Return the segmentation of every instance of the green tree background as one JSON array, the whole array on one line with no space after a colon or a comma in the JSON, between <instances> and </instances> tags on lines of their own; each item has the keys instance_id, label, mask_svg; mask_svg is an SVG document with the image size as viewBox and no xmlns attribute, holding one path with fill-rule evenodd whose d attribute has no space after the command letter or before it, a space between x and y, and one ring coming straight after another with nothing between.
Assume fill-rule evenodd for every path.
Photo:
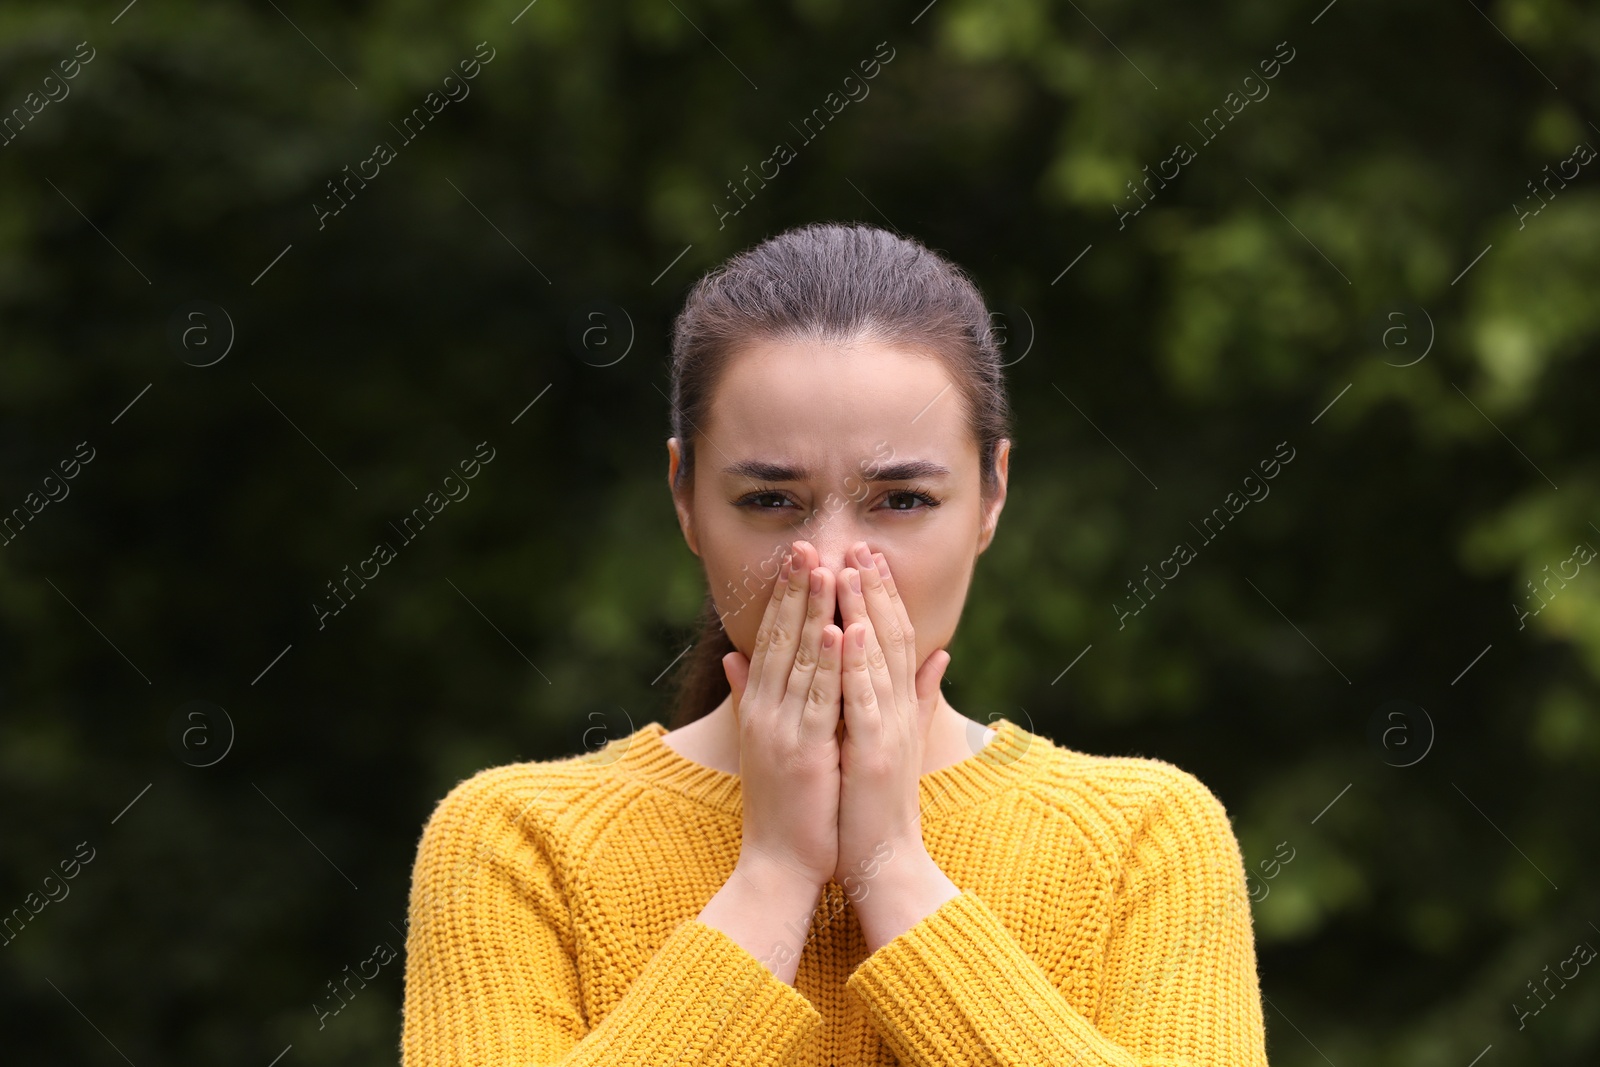
<instances>
[{"instance_id":1,"label":"green tree background","mask_svg":"<svg viewBox=\"0 0 1600 1067\"><path fill-rule=\"evenodd\" d=\"M1009 501L952 649L950 699L971 718L1003 715L1080 751L1162 757L1200 776L1228 805L1250 869L1272 1063L1433 1065L1592 1064L1600 1047L1600 976L1542 984L1583 941L1598 946L1600 580L1575 546L1600 546L1594 419L1600 327L1600 163L1575 159L1600 144L1600 10L1568 0L1196 5L964 0L876 8L824 0L767 5L698 0L179 4L16 0L0 9L0 103L14 119L0 153L0 505L13 521L0 554L0 910L24 909L0 950L8 1062L263 1064L377 1064L397 1061L403 956L319 1029L313 1003L382 941L398 949L415 841L435 801L485 765L572 754L667 715L668 666L686 646L704 582L677 529L666 488L666 331L692 280L733 252L804 221L858 219L914 235L972 270L1005 328L1018 427ZM483 441L495 457L426 530L320 630L313 601ZM1135 617L1130 587L1283 443L1296 458ZM483 43L490 60L409 144L394 127ZM381 141L397 153L334 217L328 185ZM796 154L734 214L731 190L782 142ZM836 116L827 101L882 43L894 56ZM30 909L76 849L82 861L65 898ZM808 142L796 128L817 107L830 119ZM94 57L63 80L80 41Z\"/></svg>"}]
</instances>

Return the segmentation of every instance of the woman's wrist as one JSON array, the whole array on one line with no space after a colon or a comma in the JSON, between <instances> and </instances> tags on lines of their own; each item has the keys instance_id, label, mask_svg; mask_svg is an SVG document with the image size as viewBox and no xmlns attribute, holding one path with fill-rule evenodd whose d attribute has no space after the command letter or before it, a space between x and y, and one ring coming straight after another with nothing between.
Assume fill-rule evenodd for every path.
<instances>
[{"instance_id":1,"label":"woman's wrist","mask_svg":"<svg viewBox=\"0 0 1600 1067\"><path fill-rule=\"evenodd\" d=\"M734 869L734 873L762 892L772 894L774 899L786 901L809 898L814 905L821 897L828 878L804 875L775 861L763 857L758 853L741 853Z\"/></svg>"},{"instance_id":2,"label":"woman's wrist","mask_svg":"<svg viewBox=\"0 0 1600 1067\"><path fill-rule=\"evenodd\" d=\"M720 930L747 951L778 978L792 986L800 957L808 939L811 922L823 892L823 886L769 861L741 858L722 888L710 900L700 914L699 921Z\"/></svg>"},{"instance_id":3,"label":"woman's wrist","mask_svg":"<svg viewBox=\"0 0 1600 1067\"><path fill-rule=\"evenodd\" d=\"M924 850L911 855L893 857L871 881L869 891L851 902L869 952L875 952L962 892Z\"/></svg>"}]
</instances>

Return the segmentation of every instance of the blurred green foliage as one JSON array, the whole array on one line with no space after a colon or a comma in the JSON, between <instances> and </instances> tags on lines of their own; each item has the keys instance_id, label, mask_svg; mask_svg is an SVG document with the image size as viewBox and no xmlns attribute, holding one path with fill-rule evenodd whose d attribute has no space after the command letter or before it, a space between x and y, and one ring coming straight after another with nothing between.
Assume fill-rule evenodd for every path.
<instances>
[{"instance_id":1,"label":"blurred green foliage","mask_svg":"<svg viewBox=\"0 0 1600 1067\"><path fill-rule=\"evenodd\" d=\"M397 1061L401 970L394 964L321 1029L313 1007L343 970L399 936L417 833L439 796L481 766L571 754L666 715L665 667L684 649L704 583L678 532L665 484L666 332L692 279L737 250L807 220L858 219L912 234L971 269L1008 325L1018 429L1008 504L951 651L950 698L970 718L1004 715L1080 751L1159 756L1199 775L1229 806L1251 871L1272 1062L1458 1065L1591 1063L1600 1047L1600 980L1584 972L1533 1017L1529 985L1599 931L1600 836L1590 818L1600 763L1600 577L1585 567L1519 628L1536 584L1600 531L1593 429L1600 327L1600 166L1533 190L1580 143L1600 146L1600 11L1572 1L1196 6L958 0L880 10L820 0L781 5L634 3L52 4L18 0L0 9L0 106L30 108L0 155L0 507L10 514L85 440L96 456L0 550L0 799L6 814L0 908L18 907L85 841L97 855L0 950L10 1062L217 1064L372 1064ZM482 440L497 459L322 630L311 603ZM1282 440L1298 457L1161 595L1119 629L1113 604ZM482 42L494 60L323 227L311 206ZM196 300L224 307L238 336L225 359L197 368L170 339L175 315ZM804 145L793 127L884 41L895 51L862 98ZM1208 144L1196 128L1282 41L1296 57ZM723 227L713 204L780 140L798 155ZM1132 186L1180 140L1196 153L1136 217ZM58 102L24 103L84 40L96 51ZM594 301L610 301L605 348L573 344ZM223 721L184 718L195 699L226 709L235 737L222 759Z\"/></svg>"}]
</instances>

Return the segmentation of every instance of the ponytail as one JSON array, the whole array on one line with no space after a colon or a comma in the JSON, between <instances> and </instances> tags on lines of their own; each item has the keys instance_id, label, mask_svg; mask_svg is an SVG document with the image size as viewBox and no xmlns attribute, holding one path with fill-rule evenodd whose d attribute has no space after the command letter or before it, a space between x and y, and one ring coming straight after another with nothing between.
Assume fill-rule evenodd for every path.
<instances>
[{"instance_id":1,"label":"ponytail","mask_svg":"<svg viewBox=\"0 0 1600 1067\"><path fill-rule=\"evenodd\" d=\"M680 728L710 713L730 694L731 690L721 661L724 656L735 649L720 621L713 599L708 592L696 622L695 641L680 663L674 675L675 692L668 724L670 730Z\"/></svg>"}]
</instances>

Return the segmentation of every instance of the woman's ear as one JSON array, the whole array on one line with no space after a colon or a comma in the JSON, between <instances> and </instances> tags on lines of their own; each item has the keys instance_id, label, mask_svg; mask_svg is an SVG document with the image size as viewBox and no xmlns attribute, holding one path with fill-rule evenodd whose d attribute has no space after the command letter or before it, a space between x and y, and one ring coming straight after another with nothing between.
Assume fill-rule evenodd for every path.
<instances>
[{"instance_id":1,"label":"woman's ear","mask_svg":"<svg viewBox=\"0 0 1600 1067\"><path fill-rule=\"evenodd\" d=\"M667 479L682 533L691 552L699 557L694 530L692 509L687 492L681 490L678 484L679 471L682 461L682 452L678 438L669 437L667 441L669 460Z\"/></svg>"},{"instance_id":2,"label":"woman's ear","mask_svg":"<svg viewBox=\"0 0 1600 1067\"><path fill-rule=\"evenodd\" d=\"M978 547L979 554L985 551L993 540L1001 511L1005 502L1009 469L1010 439L1002 437L996 444L995 460L996 491L993 499L986 508L982 517Z\"/></svg>"}]
</instances>

